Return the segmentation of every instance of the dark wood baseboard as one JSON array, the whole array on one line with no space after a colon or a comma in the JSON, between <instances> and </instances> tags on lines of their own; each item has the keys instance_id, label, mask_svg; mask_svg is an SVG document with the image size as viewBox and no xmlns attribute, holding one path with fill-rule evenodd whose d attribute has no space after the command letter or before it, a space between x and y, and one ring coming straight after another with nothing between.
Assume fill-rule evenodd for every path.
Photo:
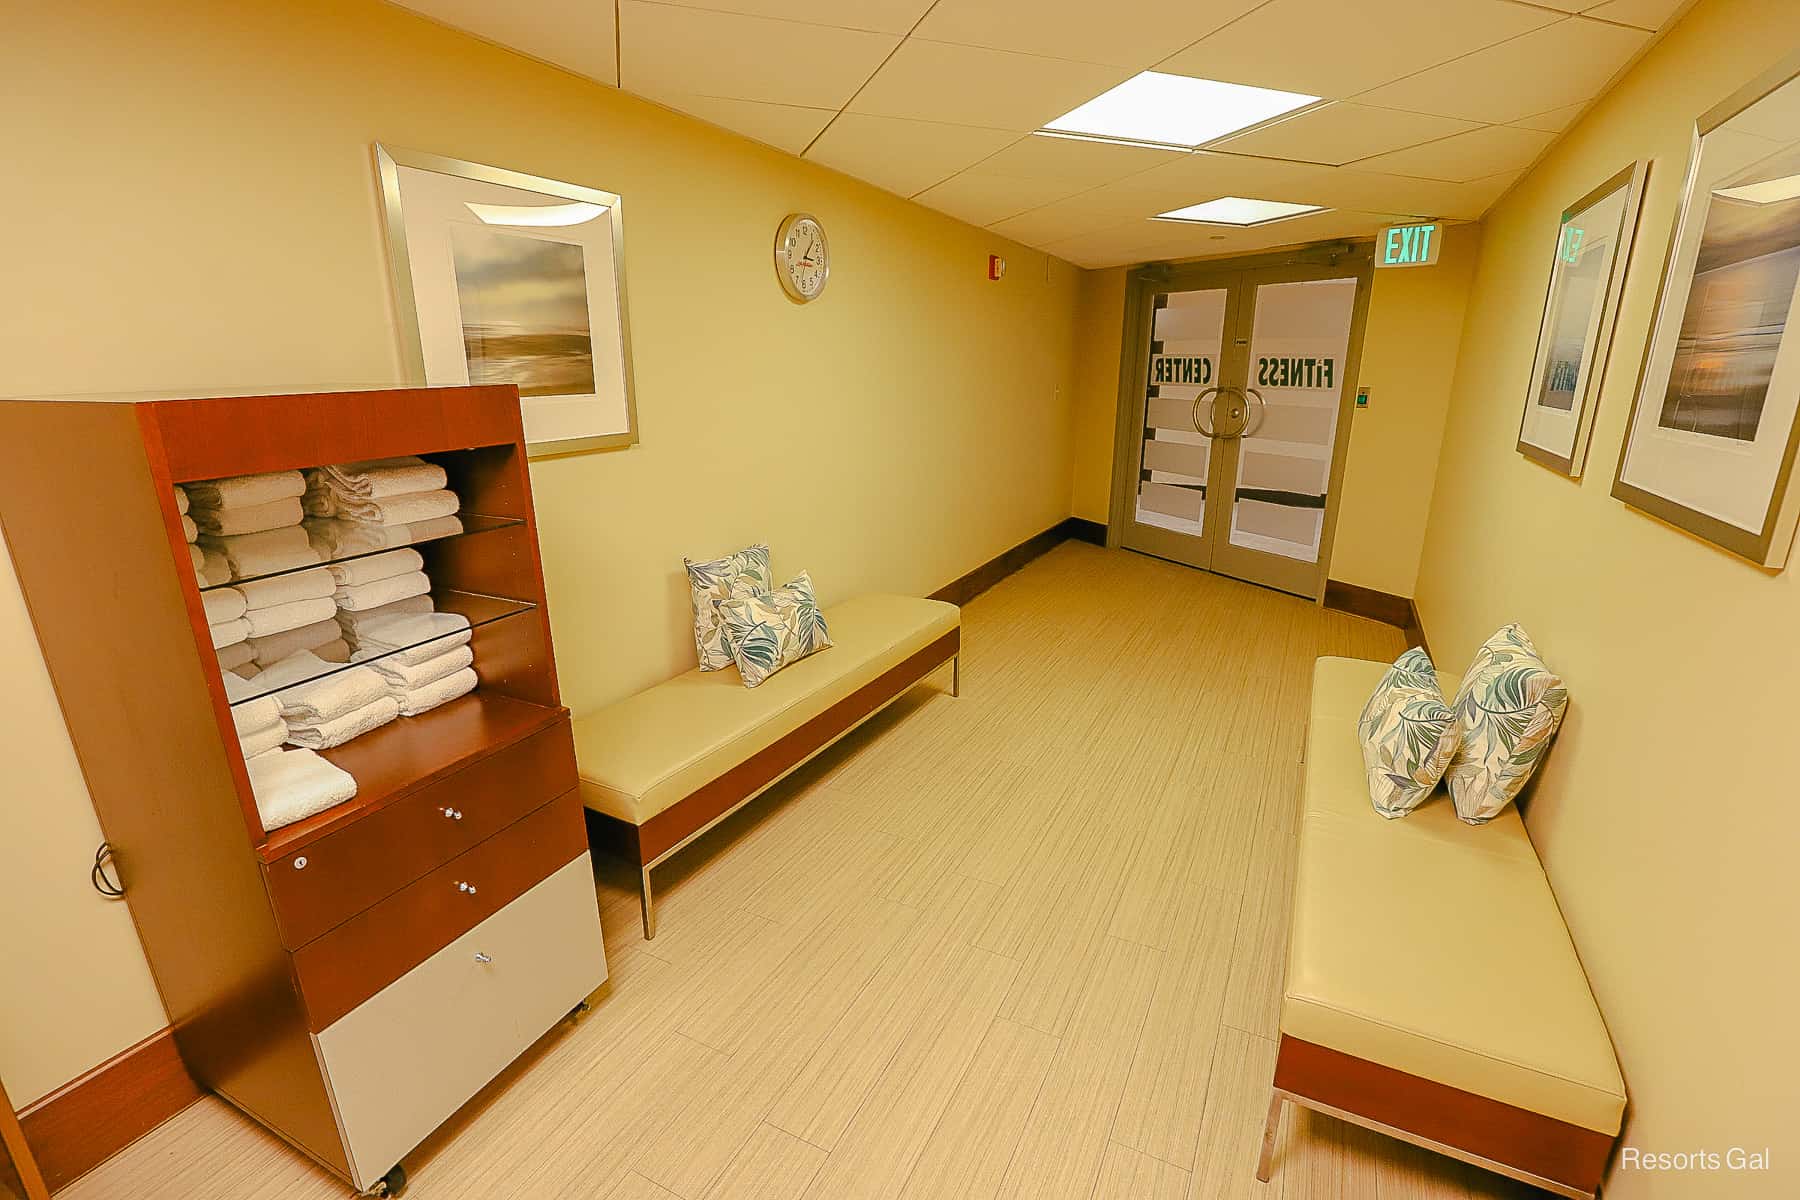
<instances>
[{"instance_id":1,"label":"dark wood baseboard","mask_svg":"<svg viewBox=\"0 0 1800 1200\"><path fill-rule=\"evenodd\" d=\"M1521 1171L1591 1196L1598 1188L1617 1137L1538 1114L1283 1034L1280 1040L1274 1079L1275 1089L1398 1130L1433 1143Z\"/></svg>"},{"instance_id":2,"label":"dark wood baseboard","mask_svg":"<svg viewBox=\"0 0 1800 1200\"><path fill-rule=\"evenodd\" d=\"M1326 607L1350 613L1400 628L1405 636L1409 647L1418 646L1430 652L1415 604L1412 599L1336 580L1328 580L1324 600Z\"/></svg>"},{"instance_id":3,"label":"dark wood baseboard","mask_svg":"<svg viewBox=\"0 0 1800 1200\"><path fill-rule=\"evenodd\" d=\"M1079 540L1101 545L1105 543L1106 526L1083 518L1069 517L990 560L930 595L931 599L946 601L961 606L1065 540Z\"/></svg>"},{"instance_id":4,"label":"dark wood baseboard","mask_svg":"<svg viewBox=\"0 0 1800 1200\"><path fill-rule=\"evenodd\" d=\"M172 1028L164 1028L20 1111L20 1124L49 1188L53 1191L66 1185L199 1100L202 1093L177 1051Z\"/></svg>"}]
</instances>

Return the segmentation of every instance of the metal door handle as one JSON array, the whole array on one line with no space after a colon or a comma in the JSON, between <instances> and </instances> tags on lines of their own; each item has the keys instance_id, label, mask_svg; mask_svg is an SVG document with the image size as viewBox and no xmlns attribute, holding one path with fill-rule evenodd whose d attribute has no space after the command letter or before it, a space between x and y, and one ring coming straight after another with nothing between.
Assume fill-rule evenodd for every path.
<instances>
[{"instance_id":1,"label":"metal door handle","mask_svg":"<svg viewBox=\"0 0 1800 1200\"><path fill-rule=\"evenodd\" d=\"M1237 436L1242 437L1254 436L1262 426L1266 417L1266 402L1260 392L1255 387L1248 387L1242 390L1248 400L1254 400L1256 406L1254 410L1254 421L1246 421L1246 428Z\"/></svg>"},{"instance_id":2,"label":"metal door handle","mask_svg":"<svg viewBox=\"0 0 1800 1200\"><path fill-rule=\"evenodd\" d=\"M1205 426L1202 422L1201 417L1202 406L1209 395L1214 395L1221 390L1219 386L1211 386L1201 390L1196 396L1193 402L1192 419L1195 429L1210 440L1216 437L1214 430Z\"/></svg>"},{"instance_id":3,"label":"metal door handle","mask_svg":"<svg viewBox=\"0 0 1800 1200\"><path fill-rule=\"evenodd\" d=\"M1246 397L1238 402L1234 402L1231 410L1225 415L1237 423L1234 428L1226 429L1223 421L1215 411L1215 426L1220 429L1216 436L1221 440L1233 440L1242 437L1247 426L1246 413L1248 401ZM1235 393L1240 397L1245 397L1244 389L1231 385L1222 385L1220 392L1220 400L1226 392ZM1215 408L1219 401L1215 398Z\"/></svg>"}]
</instances>

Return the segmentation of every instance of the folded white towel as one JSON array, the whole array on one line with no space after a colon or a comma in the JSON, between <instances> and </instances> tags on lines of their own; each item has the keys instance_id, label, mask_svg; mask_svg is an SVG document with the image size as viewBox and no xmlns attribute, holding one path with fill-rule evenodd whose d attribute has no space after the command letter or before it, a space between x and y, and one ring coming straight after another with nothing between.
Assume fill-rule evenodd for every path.
<instances>
[{"instance_id":1,"label":"folded white towel","mask_svg":"<svg viewBox=\"0 0 1800 1200\"><path fill-rule=\"evenodd\" d=\"M201 543L204 550L221 555L227 562L234 576L241 579L317 564L321 556L313 547L303 527L288 526L279 529L219 538L208 538Z\"/></svg>"},{"instance_id":2,"label":"folded white towel","mask_svg":"<svg viewBox=\"0 0 1800 1200\"><path fill-rule=\"evenodd\" d=\"M239 737L241 751L247 759L278 748L287 741L289 734L287 726L278 717L277 721Z\"/></svg>"},{"instance_id":3,"label":"folded white towel","mask_svg":"<svg viewBox=\"0 0 1800 1200\"><path fill-rule=\"evenodd\" d=\"M292 728L321 726L362 708L390 692L386 678L366 666L345 667L320 662L323 668L333 673L297 687L284 689L279 694L281 718Z\"/></svg>"},{"instance_id":4,"label":"folded white towel","mask_svg":"<svg viewBox=\"0 0 1800 1200\"><path fill-rule=\"evenodd\" d=\"M415 456L394 458L336 465L312 469L307 472L308 486L313 489L327 488L352 499L376 499L390 496L443 489L448 481L445 469Z\"/></svg>"},{"instance_id":5,"label":"folded white towel","mask_svg":"<svg viewBox=\"0 0 1800 1200\"><path fill-rule=\"evenodd\" d=\"M225 557L216 551L206 550L194 545L190 545L190 550L195 552L200 560L196 565L196 577L201 587L214 587L228 583L232 578L230 567Z\"/></svg>"},{"instance_id":6,"label":"folded white towel","mask_svg":"<svg viewBox=\"0 0 1800 1200\"><path fill-rule=\"evenodd\" d=\"M256 662L265 667L275 664L301 650L314 650L340 637L342 632L335 620L321 620L291 630L269 636L249 639Z\"/></svg>"},{"instance_id":7,"label":"folded white towel","mask_svg":"<svg viewBox=\"0 0 1800 1200\"><path fill-rule=\"evenodd\" d=\"M244 508L211 508L197 507L192 510L192 518L203 532L213 536L237 536L299 525L303 517L300 500L290 497Z\"/></svg>"},{"instance_id":8,"label":"folded white towel","mask_svg":"<svg viewBox=\"0 0 1800 1200\"><path fill-rule=\"evenodd\" d=\"M233 671L254 661L254 648L251 642L247 640L217 650L217 657L221 670L227 672Z\"/></svg>"},{"instance_id":9,"label":"folded white towel","mask_svg":"<svg viewBox=\"0 0 1800 1200\"><path fill-rule=\"evenodd\" d=\"M354 633L381 619L394 616L423 614L434 611L434 600L429 594L421 594L367 610L355 610L339 609L337 619L355 645Z\"/></svg>"},{"instance_id":10,"label":"folded white towel","mask_svg":"<svg viewBox=\"0 0 1800 1200\"><path fill-rule=\"evenodd\" d=\"M317 725L290 726L287 740L288 744L313 749L327 749L340 745L390 722L399 715L399 702L390 695L383 694L380 698L369 704L335 720Z\"/></svg>"},{"instance_id":11,"label":"folded white towel","mask_svg":"<svg viewBox=\"0 0 1800 1200\"><path fill-rule=\"evenodd\" d=\"M425 561L418 551L410 549L396 549L371 556L333 564L329 569L338 586L357 586L412 573L422 569Z\"/></svg>"},{"instance_id":12,"label":"folded white towel","mask_svg":"<svg viewBox=\"0 0 1800 1200\"><path fill-rule=\"evenodd\" d=\"M312 751L296 750L261 756L247 764L254 796L265 831L272 831L318 813L354 798L357 788L355 778Z\"/></svg>"},{"instance_id":13,"label":"folded white towel","mask_svg":"<svg viewBox=\"0 0 1800 1200\"><path fill-rule=\"evenodd\" d=\"M207 619L210 624L219 625L235 620L244 615L248 605L244 595L233 587L222 587L202 592L201 597Z\"/></svg>"},{"instance_id":14,"label":"folded white towel","mask_svg":"<svg viewBox=\"0 0 1800 1200\"><path fill-rule=\"evenodd\" d=\"M243 619L249 624L249 636L261 638L332 618L335 613L335 605L327 597L289 602L268 608L248 609Z\"/></svg>"},{"instance_id":15,"label":"folded white towel","mask_svg":"<svg viewBox=\"0 0 1800 1200\"><path fill-rule=\"evenodd\" d=\"M472 631L467 617L454 613L425 613L400 615L375 622L360 632L357 648L359 657L368 658L384 654L400 664L419 665L453 648L470 643Z\"/></svg>"},{"instance_id":16,"label":"folded white towel","mask_svg":"<svg viewBox=\"0 0 1800 1200\"><path fill-rule=\"evenodd\" d=\"M336 585L330 570L320 567L251 581L238 585L250 609L266 609L297 601L330 597Z\"/></svg>"},{"instance_id":17,"label":"folded white towel","mask_svg":"<svg viewBox=\"0 0 1800 1200\"><path fill-rule=\"evenodd\" d=\"M243 642L250 634L250 627L247 621L242 617L216 625L209 625L212 645L216 651Z\"/></svg>"},{"instance_id":18,"label":"folded white towel","mask_svg":"<svg viewBox=\"0 0 1800 1200\"><path fill-rule=\"evenodd\" d=\"M345 559L358 555L371 554L408 545L413 539L408 526L388 527L327 517L309 516L304 524L316 547L325 559Z\"/></svg>"},{"instance_id":19,"label":"folded white towel","mask_svg":"<svg viewBox=\"0 0 1800 1200\"><path fill-rule=\"evenodd\" d=\"M259 688L263 690L296 686L321 676L333 669L333 665L321 659L309 649L301 649L278 660L262 664L263 669L259 679Z\"/></svg>"},{"instance_id":20,"label":"folded white towel","mask_svg":"<svg viewBox=\"0 0 1800 1200\"><path fill-rule=\"evenodd\" d=\"M468 645L456 645L420 663L411 664L400 661L398 656L375 658L368 664L383 677L396 692L413 690L428 685L473 664L473 651ZM358 652L366 657L374 652Z\"/></svg>"},{"instance_id":21,"label":"folded white towel","mask_svg":"<svg viewBox=\"0 0 1800 1200\"><path fill-rule=\"evenodd\" d=\"M460 502L454 491L436 490L369 499L352 499L334 491L311 491L307 493L306 508L307 513L388 526L403 525L431 520L459 512Z\"/></svg>"},{"instance_id":22,"label":"folded white towel","mask_svg":"<svg viewBox=\"0 0 1800 1200\"><path fill-rule=\"evenodd\" d=\"M188 547L191 565L198 575L205 567L206 554L198 545L190 543Z\"/></svg>"},{"instance_id":23,"label":"folded white towel","mask_svg":"<svg viewBox=\"0 0 1800 1200\"><path fill-rule=\"evenodd\" d=\"M353 611L365 611L430 592L431 583L425 572L416 570L406 574L355 585L338 586L333 596L338 608Z\"/></svg>"},{"instance_id":24,"label":"folded white towel","mask_svg":"<svg viewBox=\"0 0 1800 1200\"><path fill-rule=\"evenodd\" d=\"M194 520L186 514L181 514L180 519L185 539L190 544L196 543L199 535L199 529Z\"/></svg>"},{"instance_id":25,"label":"folded white towel","mask_svg":"<svg viewBox=\"0 0 1800 1200\"><path fill-rule=\"evenodd\" d=\"M230 477L187 484L183 488L196 508L215 509L244 509L290 498L298 498L305 490L305 479L298 470Z\"/></svg>"},{"instance_id":26,"label":"folded white towel","mask_svg":"<svg viewBox=\"0 0 1800 1200\"><path fill-rule=\"evenodd\" d=\"M461 518L452 514L413 522L392 528L405 530L411 542L418 543L456 535L463 532L464 524Z\"/></svg>"},{"instance_id":27,"label":"folded white towel","mask_svg":"<svg viewBox=\"0 0 1800 1200\"><path fill-rule=\"evenodd\" d=\"M463 669L427 685L398 694L401 715L410 717L417 716L460 697L474 690L478 683L478 675L471 667Z\"/></svg>"},{"instance_id":28,"label":"folded white towel","mask_svg":"<svg viewBox=\"0 0 1800 1200\"><path fill-rule=\"evenodd\" d=\"M231 709L235 728L240 737L248 736L283 722L281 703L274 695L265 695L256 699L235 702ZM233 685L228 682L227 693L232 690ZM238 686L255 687L247 683Z\"/></svg>"},{"instance_id":29,"label":"folded white towel","mask_svg":"<svg viewBox=\"0 0 1800 1200\"><path fill-rule=\"evenodd\" d=\"M172 489L178 512L185 515L190 511L191 499L186 490L181 485L173 485Z\"/></svg>"}]
</instances>

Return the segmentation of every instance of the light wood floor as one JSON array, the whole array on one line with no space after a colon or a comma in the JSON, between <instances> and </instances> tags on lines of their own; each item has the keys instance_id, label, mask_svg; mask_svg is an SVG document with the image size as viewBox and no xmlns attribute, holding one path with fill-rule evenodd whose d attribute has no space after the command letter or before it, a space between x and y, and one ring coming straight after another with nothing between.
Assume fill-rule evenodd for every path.
<instances>
[{"instance_id":1,"label":"light wood floor","mask_svg":"<svg viewBox=\"0 0 1800 1200\"><path fill-rule=\"evenodd\" d=\"M1402 648L1397 630L1144 557L1068 542L966 608L962 699L927 683L662 871L661 935L642 942L630 872L602 867L601 896L613 979L589 1017L550 1036L407 1161L416 1200L538 1196L630 1200L923 1200L940 1197L1034 1200L1215 1200L1232 1197L1399 1200L1530 1195L1526 1189L1355 1128L1289 1109L1271 1185L1252 1179L1271 1075L1296 824L1299 757L1312 659L1324 653L1389 659ZM63 1193L67 1200L336 1199L348 1189L218 1101L199 1103Z\"/></svg>"}]
</instances>

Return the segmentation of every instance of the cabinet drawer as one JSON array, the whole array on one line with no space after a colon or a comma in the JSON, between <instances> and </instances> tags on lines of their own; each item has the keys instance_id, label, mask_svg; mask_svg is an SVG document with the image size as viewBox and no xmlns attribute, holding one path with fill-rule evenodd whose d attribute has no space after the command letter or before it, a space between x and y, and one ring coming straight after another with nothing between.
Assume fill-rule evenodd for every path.
<instances>
[{"instance_id":1,"label":"cabinet drawer","mask_svg":"<svg viewBox=\"0 0 1800 1200\"><path fill-rule=\"evenodd\" d=\"M263 868L285 946L296 950L516 821L545 802L578 786L570 727L566 720L497 752Z\"/></svg>"},{"instance_id":2,"label":"cabinet drawer","mask_svg":"<svg viewBox=\"0 0 1800 1200\"><path fill-rule=\"evenodd\" d=\"M357 1187L367 1188L606 979L606 966L589 855L584 852L315 1036Z\"/></svg>"},{"instance_id":3,"label":"cabinet drawer","mask_svg":"<svg viewBox=\"0 0 1800 1200\"><path fill-rule=\"evenodd\" d=\"M311 1029L317 1033L588 849L579 794L570 791L292 954Z\"/></svg>"}]
</instances>

